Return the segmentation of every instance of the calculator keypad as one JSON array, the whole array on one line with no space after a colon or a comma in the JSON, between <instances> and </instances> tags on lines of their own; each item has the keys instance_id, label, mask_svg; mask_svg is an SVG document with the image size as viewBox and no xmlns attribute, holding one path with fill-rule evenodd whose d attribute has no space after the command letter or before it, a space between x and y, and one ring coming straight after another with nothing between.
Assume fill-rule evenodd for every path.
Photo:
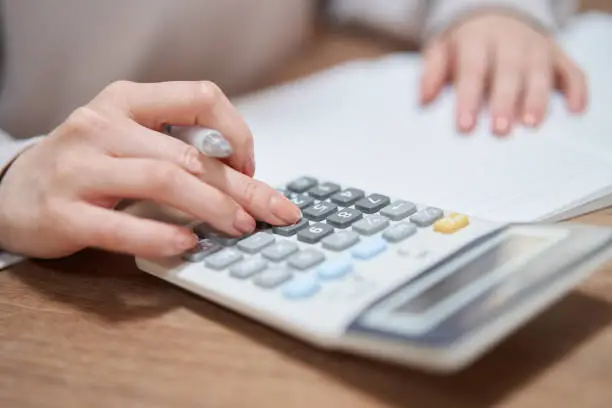
<instances>
[{"instance_id":1,"label":"calculator keypad","mask_svg":"<svg viewBox=\"0 0 612 408\"><path fill-rule=\"evenodd\" d=\"M349 274L353 273L360 262L367 261L385 253L390 246L397 245L393 251L403 257L418 259L412 244L403 242L427 227L433 232L447 235L466 227L469 223L466 216L453 213L445 217L441 209L430 207L419 208L416 204L405 200L393 200L384 195L375 193L367 194L362 190L354 188L343 188L338 184L327 181L321 183L313 177L300 177L279 190L302 210L303 217L297 224L286 226L272 226L258 221L255 233L242 237L230 237L217 232L205 223L194 227L194 231L201 239L196 247L181 256L187 262L203 262L206 268L218 271L227 270L229 277L250 282L260 288L269 289L281 288L282 295L288 299L304 299L312 297L325 287L325 282L343 279Z\"/></svg>"}]
</instances>

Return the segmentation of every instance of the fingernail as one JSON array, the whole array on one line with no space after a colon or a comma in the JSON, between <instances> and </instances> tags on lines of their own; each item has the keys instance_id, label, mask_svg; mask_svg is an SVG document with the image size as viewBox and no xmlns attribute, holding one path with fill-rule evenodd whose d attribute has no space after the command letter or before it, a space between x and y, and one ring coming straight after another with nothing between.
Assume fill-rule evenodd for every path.
<instances>
[{"instance_id":1,"label":"fingernail","mask_svg":"<svg viewBox=\"0 0 612 408\"><path fill-rule=\"evenodd\" d=\"M185 251L195 247L198 241L198 237L194 234L186 234L180 233L182 234L179 234L176 240L176 245L177 249L181 251Z\"/></svg>"},{"instance_id":2,"label":"fingernail","mask_svg":"<svg viewBox=\"0 0 612 408\"><path fill-rule=\"evenodd\" d=\"M505 134L509 131L510 125L510 123L508 119L504 117L498 117L495 121L494 125L495 127L495 131L499 134Z\"/></svg>"},{"instance_id":3,"label":"fingernail","mask_svg":"<svg viewBox=\"0 0 612 408\"><path fill-rule=\"evenodd\" d=\"M249 233L253 231L255 227L255 220L240 207L238 207L236 211L234 226L240 233L245 234Z\"/></svg>"},{"instance_id":4,"label":"fingernail","mask_svg":"<svg viewBox=\"0 0 612 408\"><path fill-rule=\"evenodd\" d=\"M201 130L199 131L206 132L202 134L201 144L201 148L204 153L212 157L221 158L226 158L230 156L233 152L232 148L229 142L218 131L210 129Z\"/></svg>"},{"instance_id":5,"label":"fingernail","mask_svg":"<svg viewBox=\"0 0 612 408\"><path fill-rule=\"evenodd\" d=\"M468 113L462 113L459 118L459 126L462 131L467 131L471 129L474 125L474 117L472 114Z\"/></svg>"},{"instance_id":6,"label":"fingernail","mask_svg":"<svg viewBox=\"0 0 612 408\"><path fill-rule=\"evenodd\" d=\"M523 120L524 124L527 126L531 127L535 127L536 125L536 119L534 115L529 113L528 113L524 115Z\"/></svg>"},{"instance_id":7,"label":"fingernail","mask_svg":"<svg viewBox=\"0 0 612 408\"><path fill-rule=\"evenodd\" d=\"M299 208L296 206L289 200L281 194L275 194L271 197L269 205L270 209L274 215L286 222L292 224L296 223L302 218L302 214Z\"/></svg>"}]
</instances>

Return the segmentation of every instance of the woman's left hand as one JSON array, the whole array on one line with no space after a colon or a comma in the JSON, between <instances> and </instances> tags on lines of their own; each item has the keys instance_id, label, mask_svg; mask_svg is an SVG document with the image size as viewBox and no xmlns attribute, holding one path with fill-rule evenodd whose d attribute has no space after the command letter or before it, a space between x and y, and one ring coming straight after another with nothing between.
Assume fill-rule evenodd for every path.
<instances>
[{"instance_id":1,"label":"woman's left hand","mask_svg":"<svg viewBox=\"0 0 612 408\"><path fill-rule=\"evenodd\" d=\"M533 127L538 126L545 118L551 90L557 87L563 92L570 112L579 113L585 109L587 102L587 85L584 73L561 49L553 38L537 30L519 18L507 15L490 13L476 15L431 41L426 48L424 70L421 83L421 100L424 105L435 99L447 81L451 80L456 88L457 101L456 119L459 130L466 133L472 131L476 125L478 114L486 97L490 109L493 132L498 135L504 135L510 132L513 125L519 123Z\"/></svg>"}]
</instances>

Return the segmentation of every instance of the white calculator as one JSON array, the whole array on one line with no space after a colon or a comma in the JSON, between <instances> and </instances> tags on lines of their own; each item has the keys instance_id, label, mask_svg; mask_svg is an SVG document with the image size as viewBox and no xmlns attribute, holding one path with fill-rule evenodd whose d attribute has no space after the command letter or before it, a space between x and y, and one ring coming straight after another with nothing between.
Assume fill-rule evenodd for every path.
<instances>
[{"instance_id":1,"label":"white calculator","mask_svg":"<svg viewBox=\"0 0 612 408\"><path fill-rule=\"evenodd\" d=\"M190 225L201 239L197 247L181 256L161 259L136 259L139 268L208 299L323 348L353 353L439 372L453 372L465 367L575 286L612 254L612 229L570 225L530 225L493 223L376 192L305 176L296 179L278 189L302 209L303 219L295 225L274 227L260 223L254 233L241 238L226 237L203 224Z\"/></svg>"}]
</instances>

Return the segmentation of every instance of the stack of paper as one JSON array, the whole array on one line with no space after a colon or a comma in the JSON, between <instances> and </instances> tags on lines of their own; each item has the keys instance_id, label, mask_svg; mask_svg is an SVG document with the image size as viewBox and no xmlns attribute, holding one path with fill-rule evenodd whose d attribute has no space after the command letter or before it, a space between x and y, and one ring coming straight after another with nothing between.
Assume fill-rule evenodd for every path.
<instances>
[{"instance_id":1,"label":"stack of paper","mask_svg":"<svg viewBox=\"0 0 612 408\"><path fill-rule=\"evenodd\" d=\"M456 210L491 220L510 221L559 220L612 204L612 17L600 14L581 15L560 36L561 43L587 72L590 85L590 104L587 114L577 117L568 115L561 96L553 96L548 119L538 131L518 127L509 138L501 139L490 135L486 112L475 133L468 137L457 134L454 120L455 98L451 88L432 106L422 110L416 102L421 59L415 54L399 54L377 60L352 62L295 82L248 96L235 101L255 134L258 177L271 183L279 183L298 175L307 174L400 197Z\"/></svg>"}]
</instances>

